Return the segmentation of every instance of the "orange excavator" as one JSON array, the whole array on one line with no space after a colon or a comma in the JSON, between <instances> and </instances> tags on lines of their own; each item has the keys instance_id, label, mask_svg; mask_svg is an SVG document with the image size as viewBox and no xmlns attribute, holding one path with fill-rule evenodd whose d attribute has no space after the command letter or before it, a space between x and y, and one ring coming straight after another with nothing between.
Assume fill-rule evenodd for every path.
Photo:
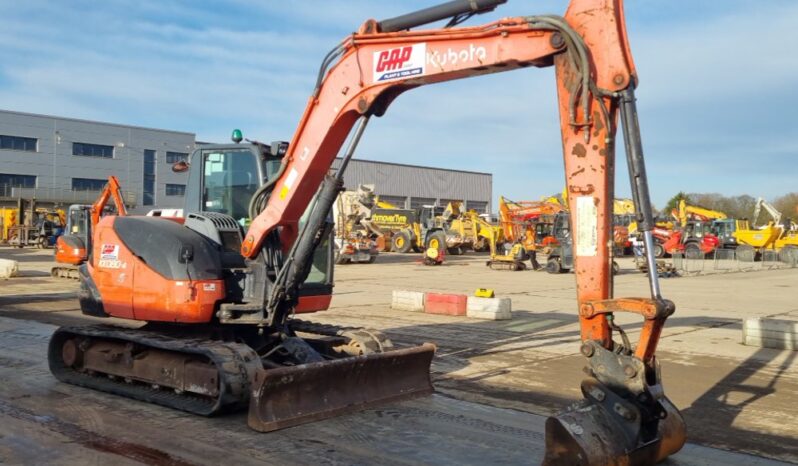
<instances>
[{"instance_id":1,"label":"orange excavator","mask_svg":"<svg viewBox=\"0 0 798 466\"><path fill-rule=\"evenodd\" d=\"M557 245L557 241L553 234L554 216L565 209L561 204L548 201L512 201L500 196L499 203L499 219L505 240L511 243L520 242L528 250L539 248L549 248Z\"/></svg>"},{"instance_id":2,"label":"orange excavator","mask_svg":"<svg viewBox=\"0 0 798 466\"><path fill-rule=\"evenodd\" d=\"M192 154L186 198L205 209L187 213L182 222L158 217L106 216L94 230L90 260L81 267L81 307L85 313L149 322L137 330L103 326L64 327L54 332L49 351L50 370L61 380L203 414L249 404L249 425L256 430L268 431L334 415L377 403L430 392L429 367L433 345L395 350L367 331L331 329L295 318L305 282L314 274L314 257L324 255L331 231L330 210L343 184L342 177L371 116L382 116L397 96L419 86L532 67L555 66L574 253L582 354L587 358L587 377L582 383L583 401L546 421L546 464L652 464L681 449L686 437L682 415L664 394L655 353L664 323L676 307L661 295L653 253L652 216L634 93L638 81L627 40L621 0L572 0L564 16L545 15L506 18L480 26L460 27L456 24L480 11L492 9L504 0L459 0L383 21L369 20L330 51L324 59L306 109L276 171L263 182L228 165L225 157L202 147ZM616 131L621 120L638 226L646 244L650 297L613 298L611 246ZM618 313L637 313L644 321L636 346L612 317ZM242 200L244 189L225 188L258 186L241 217L221 208ZM338 171L331 175L330 166L348 139ZM451 19L443 29L416 29L442 19ZM344 351L345 347L362 349L356 356Z\"/></svg>"},{"instance_id":3,"label":"orange excavator","mask_svg":"<svg viewBox=\"0 0 798 466\"><path fill-rule=\"evenodd\" d=\"M55 247L55 260L57 264L51 269L51 275L55 277L70 278L75 279L79 278L78 267L87 261L92 238L92 232L105 212L109 201L112 197L116 208L116 214L120 216L127 216L127 211L123 199L119 180L114 176L110 176L107 183L93 205L82 205L78 204L72 205L68 208L66 232L57 239Z\"/></svg>"}]
</instances>

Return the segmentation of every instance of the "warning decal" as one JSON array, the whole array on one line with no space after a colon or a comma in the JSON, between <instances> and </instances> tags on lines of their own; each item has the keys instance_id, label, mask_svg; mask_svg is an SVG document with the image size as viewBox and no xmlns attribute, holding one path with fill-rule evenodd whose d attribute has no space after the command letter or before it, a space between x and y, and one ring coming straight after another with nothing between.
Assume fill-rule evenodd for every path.
<instances>
[{"instance_id":1,"label":"warning decal","mask_svg":"<svg viewBox=\"0 0 798 466\"><path fill-rule=\"evenodd\" d=\"M575 252L576 256L597 256L598 248L598 213L594 198L589 196L581 196L576 198L576 221Z\"/></svg>"}]
</instances>

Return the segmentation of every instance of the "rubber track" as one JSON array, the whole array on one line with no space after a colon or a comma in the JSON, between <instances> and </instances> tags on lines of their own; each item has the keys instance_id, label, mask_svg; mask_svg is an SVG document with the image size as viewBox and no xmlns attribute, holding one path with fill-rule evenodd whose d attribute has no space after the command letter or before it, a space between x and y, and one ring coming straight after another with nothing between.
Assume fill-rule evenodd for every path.
<instances>
[{"instance_id":1,"label":"rubber track","mask_svg":"<svg viewBox=\"0 0 798 466\"><path fill-rule=\"evenodd\" d=\"M204 339L172 337L148 331L104 326L62 327L56 330L50 341L48 352L48 361L51 372L59 381L127 397L205 416L246 407L249 400L252 379L256 370L262 366L258 355L248 345ZM219 370L219 395L215 398L183 393L179 394L170 389L156 389L148 384L125 382L120 378L113 380L103 375L91 375L75 371L63 364L61 353L62 343L71 336L75 336L131 342L143 346L207 357Z\"/></svg>"}]
</instances>

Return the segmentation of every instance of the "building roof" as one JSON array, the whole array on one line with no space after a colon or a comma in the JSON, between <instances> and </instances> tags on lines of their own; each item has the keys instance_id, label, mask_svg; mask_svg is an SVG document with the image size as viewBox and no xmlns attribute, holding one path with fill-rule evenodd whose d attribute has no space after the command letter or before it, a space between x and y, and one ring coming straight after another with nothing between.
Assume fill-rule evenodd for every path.
<instances>
[{"instance_id":1,"label":"building roof","mask_svg":"<svg viewBox=\"0 0 798 466\"><path fill-rule=\"evenodd\" d=\"M451 172L463 173L492 176L492 173L486 172L481 172L458 169L435 167L419 165L405 164L393 162L370 160L353 157L352 161L356 162L399 166L401 167L418 168ZM336 161L341 161L342 157L336 157Z\"/></svg>"},{"instance_id":2,"label":"building roof","mask_svg":"<svg viewBox=\"0 0 798 466\"><path fill-rule=\"evenodd\" d=\"M125 128L129 128L153 131L173 133L188 135L194 137L196 136L195 133L188 132L146 127L133 125L112 123L99 121L74 118L32 113L9 110L4 110L0 109L0 113L14 114L19 115L72 121L86 123Z\"/></svg>"}]
</instances>

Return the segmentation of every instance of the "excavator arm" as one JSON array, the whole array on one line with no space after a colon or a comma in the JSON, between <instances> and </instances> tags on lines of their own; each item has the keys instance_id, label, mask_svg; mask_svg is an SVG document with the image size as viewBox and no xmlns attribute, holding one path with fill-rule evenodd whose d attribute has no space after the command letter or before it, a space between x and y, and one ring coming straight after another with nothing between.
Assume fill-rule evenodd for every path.
<instances>
[{"instance_id":1,"label":"excavator arm","mask_svg":"<svg viewBox=\"0 0 798 466\"><path fill-rule=\"evenodd\" d=\"M127 212L121 190L121 186L116 176L110 175L108 181L101 193L91 207L91 227L94 228L100 220L104 209L112 197L119 216L126 216Z\"/></svg>"},{"instance_id":2,"label":"excavator arm","mask_svg":"<svg viewBox=\"0 0 798 466\"><path fill-rule=\"evenodd\" d=\"M530 249L534 249L537 242L539 241L536 235L535 227L529 221L538 219L542 216L552 216L565 209L561 204L552 202L548 200L544 201L511 201L501 196L499 202L500 223L506 239L510 241L521 241L525 248Z\"/></svg>"},{"instance_id":3,"label":"excavator arm","mask_svg":"<svg viewBox=\"0 0 798 466\"><path fill-rule=\"evenodd\" d=\"M634 95L637 78L628 44L621 0L572 0L564 17L549 15L506 18L482 26L419 30L411 29L434 20L428 10L385 21L369 20L325 56L314 89L286 154L284 169L268 194L266 205L253 220L240 250L243 256L255 262L273 252L275 234L286 256L265 306L275 323L291 312L297 288L307 274L309 257L324 235L326 218L342 183L342 175L371 116L382 116L397 95L420 86L531 67L555 66L567 193L574 243L576 280L583 354L587 357L589 378L582 384L584 404L547 420L547 463L580 459L587 464L650 464L682 448L685 427L678 411L664 395L654 354L665 319L674 312L673 303L661 297L653 254L652 216ZM622 123L637 223L648 250L650 298L613 299L611 264L616 132L619 116ZM645 320L637 346L633 346L612 317L619 312L637 313ZM333 161L352 132L336 175L329 174ZM463 6L466 13L476 3L502 3L498 1L462 1L441 6ZM299 219L310 204L313 212L300 228ZM613 331L622 336L623 343L613 341Z\"/></svg>"},{"instance_id":4,"label":"excavator arm","mask_svg":"<svg viewBox=\"0 0 798 466\"><path fill-rule=\"evenodd\" d=\"M759 197L756 202L753 216L751 222L755 227L762 208L771 216L772 220L775 225L781 225L782 213L776 209L773 205L768 202L763 198Z\"/></svg>"}]
</instances>

